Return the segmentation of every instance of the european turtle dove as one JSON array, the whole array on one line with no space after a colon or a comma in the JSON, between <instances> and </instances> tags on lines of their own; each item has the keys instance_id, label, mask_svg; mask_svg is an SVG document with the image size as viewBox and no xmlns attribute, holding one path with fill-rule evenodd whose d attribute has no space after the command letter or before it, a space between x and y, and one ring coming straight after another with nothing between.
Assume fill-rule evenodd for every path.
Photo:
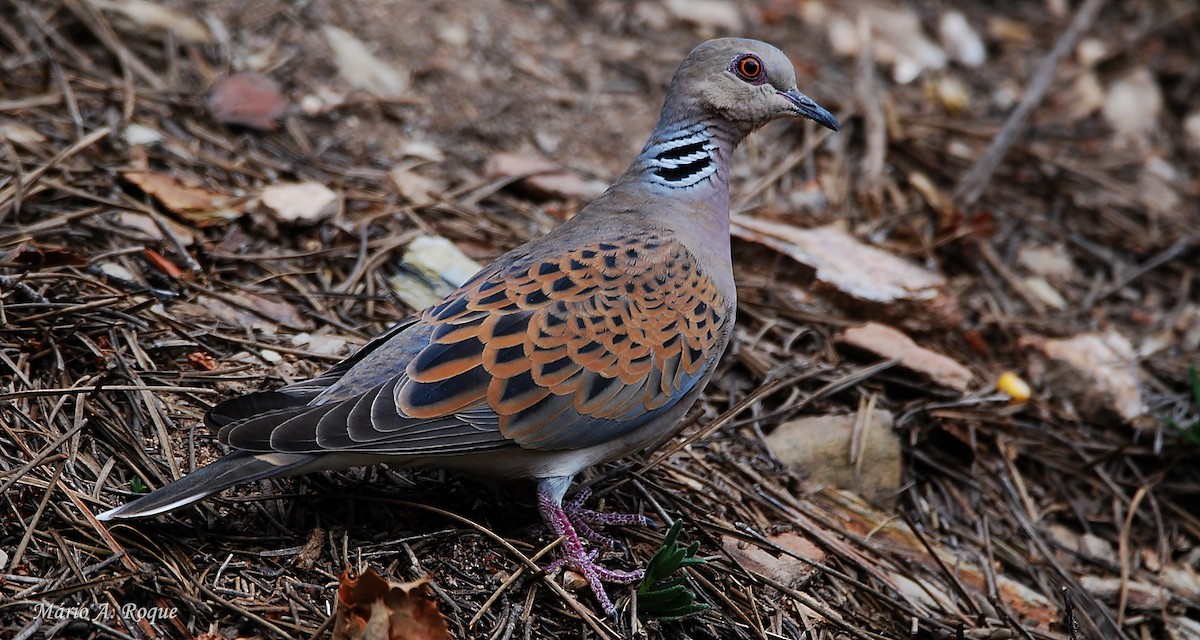
<instances>
[{"instance_id":1,"label":"european turtle dove","mask_svg":"<svg viewBox=\"0 0 1200 640\"><path fill-rule=\"evenodd\" d=\"M234 452L142 498L99 515L100 520L149 516L186 505L236 484L272 477L383 462L461 469L474 473L537 479L540 511L551 531L564 538L561 559L553 566L569 566L585 576L604 611L616 614L601 582L633 582L642 574L603 569L580 540L607 541L591 525L649 523L642 515L600 514L582 507L583 495L563 504L571 480L580 470L669 440L711 376L732 334L736 295L730 257L728 190L730 157L736 145L757 127L782 116L804 116L836 131L837 119L797 90L794 69L786 56L772 45L745 39L717 39L700 44L686 57L670 84L660 118L639 156L606 192L557 229L498 258L443 301L403 321L318 378L221 402L205 418Z\"/></svg>"}]
</instances>

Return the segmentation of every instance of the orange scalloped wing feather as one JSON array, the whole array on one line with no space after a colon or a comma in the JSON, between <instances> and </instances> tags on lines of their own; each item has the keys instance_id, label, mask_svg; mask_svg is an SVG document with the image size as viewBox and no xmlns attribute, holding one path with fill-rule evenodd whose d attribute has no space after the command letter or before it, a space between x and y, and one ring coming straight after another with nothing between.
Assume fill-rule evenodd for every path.
<instances>
[{"instance_id":1,"label":"orange scalloped wing feather","mask_svg":"<svg viewBox=\"0 0 1200 640\"><path fill-rule=\"evenodd\" d=\"M485 407L498 417L501 434L529 448L578 448L604 441L641 424L676 403L702 379L724 348L730 311L723 296L687 250L676 241L646 230L571 251L553 258L519 260L501 272L472 283L424 313L421 320L435 326L430 344L407 365L406 380L395 389L396 404L401 413L413 419L430 419Z\"/></svg>"}]
</instances>

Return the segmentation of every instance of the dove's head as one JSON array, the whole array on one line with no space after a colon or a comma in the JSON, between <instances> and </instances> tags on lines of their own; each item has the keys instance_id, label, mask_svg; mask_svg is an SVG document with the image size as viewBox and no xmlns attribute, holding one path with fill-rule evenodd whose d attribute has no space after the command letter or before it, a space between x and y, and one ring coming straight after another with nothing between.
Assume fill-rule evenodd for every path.
<instances>
[{"instance_id":1,"label":"dove's head","mask_svg":"<svg viewBox=\"0 0 1200 640\"><path fill-rule=\"evenodd\" d=\"M700 109L745 129L751 130L779 117L790 116L803 116L837 132L840 124L833 115L798 90L794 67L786 55L774 46L760 41L740 38L724 38L706 41L694 48L684 60L671 82L663 115L670 118L669 111Z\"/></svg>"}]
</instances>

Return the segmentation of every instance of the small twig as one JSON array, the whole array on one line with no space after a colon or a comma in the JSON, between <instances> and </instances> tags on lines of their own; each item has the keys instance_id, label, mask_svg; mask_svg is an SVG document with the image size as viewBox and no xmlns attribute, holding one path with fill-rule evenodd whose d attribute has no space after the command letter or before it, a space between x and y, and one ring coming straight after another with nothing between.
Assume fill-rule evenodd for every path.
<instances>
[{"instance_id":1,"label":"small twig","mask_svg":"<svg viewBox=\"0 0 1200 640\"><path fill-rule=\"evenodd\" d=\"M1134 281L1161 266L1170 262L1191 249L1197 242L1196 238L1183 237L1179 239L1169 248L1133 269L1128 273L1117 279L1107 287L1099 291L1085 300L1081 310L1085 312L1093 308L1095 304L1121 290Z\"/></svg>"},{"instance_id":2,"label":"small twig","mask_svg":"<svg viewBox=\"0 0 1200 640\"><path fill-rule=\"evenodd\" d=\"M26 190L49 170L110 134L113 130L107 126L99 129L81 138L75 143L61 151L47 162L31 171L17 184L12 185L0 191L0 223L3 222L11 208L13 198L19 190Z\"/></svg>"},{"instance_id":3,"label":"small twig","mask_svg":"<svg viewBox=\"0 0 1200 640\"><path fill-rule=\"evenodd\" d=\"M504 593L529 569L525 566L520 566L500 585L474 615L467 624L467 628L470 629L474 627L482 617L499 598ZM564 538L561 536L542 549L536 554L529 559L536 563L536 562L551 551L560 546Z\"/></svg>"},{"instance_id":4,"label":"small twig","mask_svg":"<svg viewBox=\"0 0 1200 640\"><path fill-rule=\"evenodd\" d=\"M1020 134L1033 110L1042 102L1053 80L1058 66L1069 53L1074 50L1083 33L1087 31L1107 0L1086 0L1077 10L1071 23L1059 38L1054 47L1039 63L1021 101L1011 114L988 148L964 175L952 195L954 201L960 206L966 207L974 204L982 194L996 169Z\"/></svg>"},{"instance_id":5,"label":"small twig","mask_svg":"<svg viewBox=\"0 0 1200 640\"><path fill-rule=\"evenodd\" d=\"M612 640L611 632L604 627L598 618L552 578L541 571L541 567L531 558L522 553L504 538L488 528L470 519L447 510L421 503L377 497L358 498L367 500L427 511L469 526L502 546L526 567L535 572L542 572L544 582L603 640Z\"/></svg>"},{"instance_id":6,"label":"small twig","mask_svg":"<svg viewBox=\"0 0 1200 640\"><path fill-rule=\"evenodd\" d=\"M29 397L63 395L70 394L83 394L102 391L151 391L157 393L169 393L214 395L220 393L215 389L199 387L141 385L94 385L96 386L62 388L32 389L0 394L0 401L4 401Z\"/></svg>"},{"instance_id":7,"label":"small twig","mask_svg":"<svg viewBox=\"0 0 1200 640\"><path fill-rule=\"evenodd\" d=\"M865 130L865 148L862 166L862 190L874 206L881 204L883 176L885 165L887 141L887 128L877 80L876 82L875 56L871 35L870 17L864 12L859 15L858 28L860 42L866 43L859 53L857 93L858 100L863 113L863 122Z\"/></svg>"}]
</instances>

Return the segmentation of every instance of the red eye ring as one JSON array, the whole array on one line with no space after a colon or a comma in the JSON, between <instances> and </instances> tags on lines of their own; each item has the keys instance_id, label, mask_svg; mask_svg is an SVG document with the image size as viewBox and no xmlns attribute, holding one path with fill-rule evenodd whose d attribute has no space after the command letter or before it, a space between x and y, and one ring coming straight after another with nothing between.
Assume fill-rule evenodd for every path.
<instances>
[{"instance_id":1,"label":"red eye ring","mask_svg":"<svg viewBox=\"0 0 1200 640\"><path fill-rule=\"evenodd\" d=\"M756 56L752 54L747 54L734 61L732 68L743 80L750 81L760 80L764 74L764 66L761 60Z\"/></svg>"}]
</instances>

